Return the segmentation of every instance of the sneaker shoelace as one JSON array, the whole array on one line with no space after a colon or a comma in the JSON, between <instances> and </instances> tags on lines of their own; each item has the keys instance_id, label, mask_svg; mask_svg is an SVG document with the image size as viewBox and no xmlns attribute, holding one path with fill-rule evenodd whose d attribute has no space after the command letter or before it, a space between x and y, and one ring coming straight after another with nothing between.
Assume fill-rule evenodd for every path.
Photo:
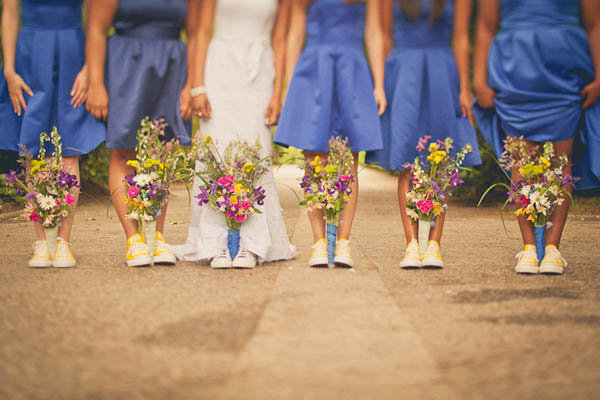
<instances>
[{"instance_id":1,"label":"sneaker shoelace","mask_svg":"<svg viewBox=\"0 0 600 400\"><path fill-rule=\"evenodd\" d=\"M61 257L73 258L72 255L70 248L71 250L71 243L68 242L63 239L59 239L58 242L57 246L56 257L62 256Z\"/></svg>"},{"instance_id":2,"label":"sneaker shoelace","mask_svg":"<svg viewBox=\"0 0 600 400\"><path fill-rule=\"evenodd\" d=\"M243 248L239 250L237 255L236 258L250 258L249 252L244 248Z\"/></svg>"},{"instance_id":3,"label":"sneaker shoelace","mask_svg":"<svg viewBox=\"0 0 600 400\"><path fill-rule=\"evenodd\" d=\"M228 249L222 249L216 256L215 258L221 258L225 259L228 258Z\"/></svg>"},{"instance_id":4,"label":"sneaker shoelace","mask_svg":"<svg viewBox=\"0 0 600 400\"><path fill-rule=\"evenodd\" d=\"M33 258L48 258L48 252L47 248L46 243L45 241L35 241L33 245L34 254Z\"/></svg>"},{"instance_id":5,"label":"sneaker shoelace","mask_svg":"<svg viewBox=\"0 0 600 400\"><path fill-rule=\"evenodd\" d=\"M519 263L524 262L531 263L537 265L538 262L536 253L532 251L528 250L523 250L519 252L518 252L515 257L518 261Z\"/></svg>"},{"instance_id":6,"label":"sneaker shoelace","mask_svg":"<svg viewBox=\"0 0 600 400\"><path fill-rule=\"evenodd\" d=\"M148 255L147 247L146 247L145 243L141 242L136 242L132 244L131 244L128 250L128 254L132 257L136 257L142 255Z\"/></svg>"},{"instance_id":7,"label":"sneaker shoelace","mask_svg":"<svg viewBox=\"0 0 600 400\"><path fill-rule=\"evenodd\" d=\"M335 253L338 254L350 254L350 244L348 240L341 240L336 243L336 249Z\"/></svg>"},{"instance_id":8,"label":"sneaker shoelace","mask_svg":"<svg viewBox=\"0 0 600 400\"><path fill-rule=\"evenodd\" d=\"M543 261L546 261L546 258L548 258L550 262L558 264L557 260L561 262L563 266L567 267L567 263L566 261L562 256L560 252L560 251L553 247L549 247L547 248L546 249L546 256L545 256Z\"/></svg>"}]
</instances>

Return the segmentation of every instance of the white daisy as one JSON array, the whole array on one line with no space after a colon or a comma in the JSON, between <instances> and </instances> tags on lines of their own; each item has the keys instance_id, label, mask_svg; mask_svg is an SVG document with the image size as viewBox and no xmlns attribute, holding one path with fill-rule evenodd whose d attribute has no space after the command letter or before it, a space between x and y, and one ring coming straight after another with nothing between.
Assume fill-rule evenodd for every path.
<instances>
[{"instance_id":1,"label":"white daisy","mask_svg":"<svg viewBox=\"0 0 600 400\"><path fill-rule=\"evenodd\" d=\"M36 197L37 200L40 205L41 208L45 210L49 210L54 207L56 203L55 199L51 196L45 196L39 193Z\"/></svg>"},{"instance_id":2,"label":"white daisy","mask_svg":"<svg viewBox=\"0 0 600 400\"><path fill-rule=\"evenodd\" d=\"M138 174L140 175L135 175L133 179L137 186L144 186L150 183L151 179L149 175L147 174Z\"/></svg>"}]
</instances>

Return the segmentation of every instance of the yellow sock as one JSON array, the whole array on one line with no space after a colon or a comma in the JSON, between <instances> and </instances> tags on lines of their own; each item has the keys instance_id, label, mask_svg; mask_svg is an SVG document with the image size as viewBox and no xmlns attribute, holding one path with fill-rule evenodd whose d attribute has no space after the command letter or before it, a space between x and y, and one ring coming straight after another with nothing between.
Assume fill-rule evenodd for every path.
<instances>
[{"instance_id":1,"label":"yellow sock","mask_svg":"<svg viewBox=\"0 0 600 400\"><path fill-rule=\"evenodd\" d=\"M525 244L524 250L527 251L537 252L536 251L536 246L532 244Z\"/></svg>"}]
</instances>

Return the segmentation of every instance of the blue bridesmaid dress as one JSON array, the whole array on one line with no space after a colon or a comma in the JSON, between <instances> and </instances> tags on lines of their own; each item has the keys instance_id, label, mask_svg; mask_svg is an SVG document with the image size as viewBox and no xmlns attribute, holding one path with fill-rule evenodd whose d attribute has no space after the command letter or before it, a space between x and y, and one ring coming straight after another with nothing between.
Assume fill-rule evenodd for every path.
<instances>
[{"instance_id":1,"label":"blue bridesmaid dress","mask_svg":"<svg viewBox=\"0 0 600 400\"><path fill-rule=\"evenodd\" d=\"M463 165L468 166L477 165L481 163L475 131L467 118L463 118L459 102L459 78L454 55L450 46L453 29L454 0L446 0L444 13L430 24L431 0L423 0L418 20L411 19L400 9L398 1L394 1L394 47L386 61L385 76L385 88L388 106L381 119L384 146L382 150L366 153L366 163L373 163L390 170L403 170L406 163L412 162L419 153L416 149L419 138L427 135L431 136L433 141L450 137L454 140L454 148L458 149L469 143L473 146L473 152L468 154Z\"/></svg>"},{"instance_id":2,"label":"blue bridesmaid dress","mask_svg":"<svg viewBox=\"0 0 600 400\"><path fill-rule=\"evenodd\" d=\"M275 143L311 151L328 152L328 139L333 136L347 137L353 152L380 149L382 145L378 112L373 93L374 88L370 71L363 49L363 43L365 27L365 3L346 3L342 0L315 0L307 9L306 45L296 64L274 139Z\"/></svg>"},{"instance_id":3,"label":"blue bridesmaid dress","mask_svg":"<svg viewBox=\"0 0 600 400\"><path fill-rule=\"evenodd\" d=\"M581 105L583 101L580 91L595 78L586 31L582 26L580 0L500 0L500 28L489 51L487 80L490 87L497 92L494 109L484 109L476 105L474 109L477 121L483 136L499 157L503 151L503 141L507 134L537 142L552 141L561 141L576 137L573 155L574 175L581 178L576 184L577 189L588 189L600 186L600 102L596 102L586 110L582 110Z\"/></svg>"},{"instance_id":4,"label":"blue bridesmaid dress","mask_svg":"<svg viewBox=\"0 0 600 400\"><path fill-rule=\"evenodd\" d=\"M166 131L166 140L177 137L182 144L190 144L191 120L186 122L181 119L179 98L186 81L187 65L186 46L180 39L181 31L184 27L187 13L187 0L120 0L114 20L115 34L108 39L107 62L105 77L109 99L109 108L107 126L107 147L115 149L133 149L136 145L136 133L142 119L147 116L153 119L163 118L168 125Z\"/></svg>"},{"instance_id":5,"label":"blue bridesmaid dress","mask_svg":"<svg viewBox=\"0 0 600 400\"><path fill-rule=\"evenodd\" d=\"M9 97L7 84L2 71L0 76L0 149L18 151L18 144L23 144L34 156L39 150L39 137L41 132L50 132L55 125L62 139L63 147L63 155L70 156L88 153L105 140L105 126L85 110L85 106L74 108L70 103L72 98L70 93L76 77L84 65L85 55L85 41L82 26L82 0L55 0L51 2L40 0L21 0L22 27L19 33L16 49L15 70L35 94L31 97L22 92L28 107L17 117Z\"/></svg>"}]
</instances>

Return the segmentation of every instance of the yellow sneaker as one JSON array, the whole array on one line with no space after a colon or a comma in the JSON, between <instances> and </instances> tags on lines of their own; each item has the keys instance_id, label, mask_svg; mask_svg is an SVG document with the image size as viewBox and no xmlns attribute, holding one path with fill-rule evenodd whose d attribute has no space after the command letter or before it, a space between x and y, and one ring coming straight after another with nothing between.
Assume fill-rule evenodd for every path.
<instances>
[{"instance_id":1,"label":"yellow sneaker","mask_svg":"<svg viewBox=\"0 0 600 400\"><path fill-rule=\"evenodd\" d=\"M320 239L312 245L312 250L313 248L312 254L309 260L309 265L312 267L327 267L328 263L327 244L325 239Z\"/></svg>"},{"instance_id":2,"label":"yellow sneaker","mask_svg":"<svg viewBox=\"0 0 600 400\"><path fill-rule=\"evenodd\" d=\"M149 253L148 248L144 241L143 236L139 234L136 234L127 239L127 249L126 260L127 266L134 267L141 267L148 266L152 263L152 259Z\"/></svg>"},{"instance_id":3,"label":"yellow sneaker","mask_svg":"<svg viewBox=\"0 0 600 400\"><path fill-rule=\"evenodd\" d=\"M546 274L562 274L567 264L566 260L562 256L560 252L556 246L552 245L547 245L545 248L545 255L540 265L539 269L539 273Z\"/></svg>"},{"instance_id":4,"label":"yellow sneaker","mask_svg":"<svg viewBox=\"0 0 600 400\"><path fill-rule=\"evenodd\" d=\"M341 239L336 242L335 255L334 261L335 265L339 267L352 268L353 266L353 260L351 254L350 241L346 239Z\"/></svg>"},{"instance_id":5,"label":"yellow sneaker","mask_svg":"<svg viewBox=\"0 0 600 400\"><path fill-rule=\"evenodd\" d=\"M407 245L404 258L401 260L400 265L401 268L408 269L420 268L422 265L420 257L419 249L419 245L416 239L412 239L410 243Z\"/></svg>"},{"instance_id":6,"label":"yellow sneaker","mask_svg":"<svg viewBox=\"0 0 600 400\"><path fill-rule=\"evenodd\" d=\"M162 233L157 231L156 233L154 249L153 260L155 264L166 265L175 265L176 261L176 257L168 247L163 237Z\"/></svg>"},{"instance_id":7,"label":"yellow sneaker","mask_svg":"<svg viewBox=\"0 0 600 400\"><path fill-rule=\"evenodd\" d=\"M424 255L421 261L422 267L429 268L443 268L444 264L441 256L440 245L435 241L431 240L428 242L428 246Z\"/></svg>"},{"instance_id":8,"label":"yellow sneaker","mask_svg":"<svg viewBox=\"0 0 600 400\"><path fill-rule=\"evenodd\" d=\"M534 245L526 244L524 250L516 254L517 262L515 269L516 272L522 274L537 274L539 271L538 264L538 260L536 252L536 246Z\"/></svg>"},{"instance_id":9,"label":"yellow sneaker","mask_svg":"<svg viewBox=\"0 0 600 400\"><path fill-rule=\"evenodd\" d=\"M53 261L53 266L59 268L68 268L76 266L76 261L73 256L71 250L71 244L59 236L57 239L57 247L55 257Z\"/></svg>"},{"instance_id":10,"label":"yellow sneaker","mask_svg":"<svg viewBox=\"0 0 600 400\"><path fill-rule=\"evenodd\" d=\"M34 254L33 255L29 262L29 266L33 268L43 268L52 266L52 261L49 254L46 241L37 240L33 245Z\"/></svg>"}]
</instances>

